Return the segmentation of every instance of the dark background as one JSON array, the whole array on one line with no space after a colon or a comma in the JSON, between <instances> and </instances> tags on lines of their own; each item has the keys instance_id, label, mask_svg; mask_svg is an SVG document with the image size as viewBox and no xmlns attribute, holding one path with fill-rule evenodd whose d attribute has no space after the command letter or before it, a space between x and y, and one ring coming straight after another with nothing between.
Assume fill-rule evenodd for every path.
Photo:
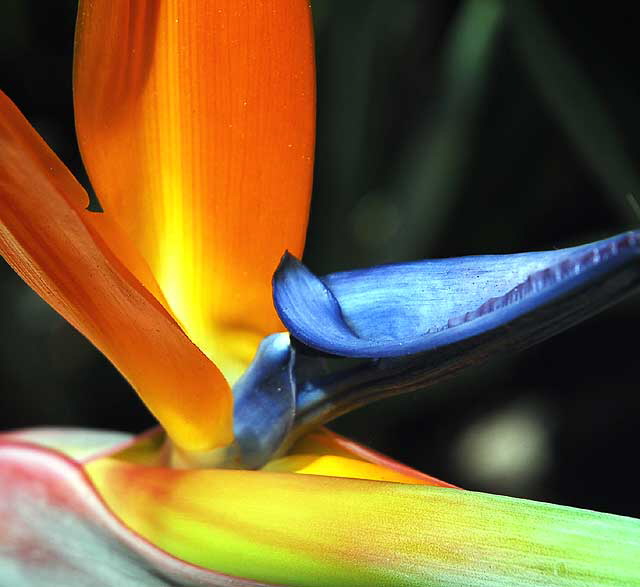
<instances>
[{"instance_id":1,"label":"dark background","mask_svg":"<svg viewBox=\"0 0 640 587\"><path fill-rule=\"evenodd\" d=\"M319 94L316 182L306 262L319 273L394 260L554 248L601 238L639 225L640 213L632 195L640 196L638 158L640 151L640 59L635 18L603 4L483 0L315 0ZM515 357L500 358L433 389L369 406L334 423L334 428L425 471L466 487L639 516L640 506L636 490L637 346L640 300L633 299L570 331ZM39 299L3 264L0 273L2 336L0 343L0 429L36 425L77 425L137 431L153 423L142 404L105 359ZM72 46L76 1L3 0L0 10L0 84L69 167L86 184L74 137L71 88Z\"/></svg>"}]
</instances>

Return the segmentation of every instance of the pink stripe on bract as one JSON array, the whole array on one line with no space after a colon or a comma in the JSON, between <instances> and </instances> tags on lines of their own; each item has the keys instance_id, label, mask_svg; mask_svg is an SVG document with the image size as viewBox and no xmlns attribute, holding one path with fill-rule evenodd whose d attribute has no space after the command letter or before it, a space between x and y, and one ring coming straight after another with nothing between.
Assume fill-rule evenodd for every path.
<instances>
[{"instance_id":1,"label":"pink stripe on bract","mask_svg":"<svg viewBox=\"0 0 640 587\"><path fill-rule=\"evenodd\" d=\"M3 585L63 585L67 587L121 587L134 584L150 587L276 587L268 584L214 572L182 561L155 546L124 525L107 507L80 465L58 452L31 444L7 439L0 439L0 563Z\"/></svg>"}]
</instances>

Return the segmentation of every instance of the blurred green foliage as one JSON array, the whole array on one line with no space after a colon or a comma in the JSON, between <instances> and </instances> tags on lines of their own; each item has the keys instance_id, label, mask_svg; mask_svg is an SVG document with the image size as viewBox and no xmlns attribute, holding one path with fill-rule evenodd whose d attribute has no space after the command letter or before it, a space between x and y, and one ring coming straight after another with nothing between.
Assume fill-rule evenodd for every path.
<instances>
[{"instance_id":1,"label":"blurred green foliage","mask_svg":"<svg viewBox=\"0 0 640 587\"><path fill-rule=\"evenodd\" d=\"M319 273L394 260L550 248L610 235L639 224L633 195L640 197L638 173L640 72L633 20L621 7L548 2L493 0L314 0L318 64L318 136L314 193L306 260ZM635 300L517 357L499 359L443 387L370 406L335 423L336 428L431 473L465 486L640 516L629 460L635 440L635 415L638 410L633 326L638 323L640 303ZM5 269L0 282L4 338L0 344L0 425L71 424L138 430L152 420L108 363ZM74 137L71 102L71 67L75 1L4 0L0 9L0 75L4 89L76 174L84 177Z\"/></svg>"}]
</instances>

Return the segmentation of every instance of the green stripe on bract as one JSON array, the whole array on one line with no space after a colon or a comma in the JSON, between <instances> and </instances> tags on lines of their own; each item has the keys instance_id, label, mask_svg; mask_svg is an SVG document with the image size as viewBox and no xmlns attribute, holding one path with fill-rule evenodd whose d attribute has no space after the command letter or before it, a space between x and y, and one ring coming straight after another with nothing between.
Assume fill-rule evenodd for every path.
<instances>
[{"instance_id":1,"label":"green stripe on bract","mask_svg":"<svg viewBox=\"0 0 640 587\"><path fill-rule=\"evenodd\" d=\"M134 530L177 557L220 572L297 587L362 586L383 585L467 587L598 586L640 587L640 520L529 501L458 490L349 479L246 471L185 471L139 467L104 460L90 464L89 470L106 502Z\"/></svg>"}]
</instances>

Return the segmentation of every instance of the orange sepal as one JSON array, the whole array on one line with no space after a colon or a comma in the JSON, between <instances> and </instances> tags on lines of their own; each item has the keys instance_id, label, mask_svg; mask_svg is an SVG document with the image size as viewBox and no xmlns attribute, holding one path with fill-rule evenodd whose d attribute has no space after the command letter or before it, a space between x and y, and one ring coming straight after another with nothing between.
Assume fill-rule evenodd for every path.
<instances>
[{"instance_id":1,"label":"orange sepal","mask_svg":"<svg viewBox=\"0 0 640 587\"><path fill-rule=\"evenodd\" d=\"M270 462L263 468L266 470L364 479L429 485L452 488L456 486L410 467L366 446L338 434L326 428L320 428L307 434L296 442L285 457Z\"/></svg>"},{"instance_id":2,"label":"orange sepal","mask_svg":"<svg viewBox=\"0 0 640 587\"><path fill-rule=\"evenodd\" d=\"M103 207L130 234L151 268L170 305L192 340L219 366L232 383L250 362L261 338L282 328L271 301L271 277L285 248L300 256L304 244L312 175L315 116L315 72L311 16L308 0L227 0L105 1L85 0L80 3L76 41L74 88L78 135L84 163Z\"/></svg>"},{"instance_id":3,"label":"orange sepal","mask_svg":"<svg viewBox=\"0 0 640 587\"><path fill-rule=\"evenodd\" d=\"M129 262L136 272L151 279L143 261L135 256L135 250L108 216L85 211L88 199L84 191L8 98L0 92L0 253L32 288L104 353L131 383L177 444L188 450L203 450L229 443L232 437L231 423L232 403L230 391L220 372L190 341L172 317L122 261ZM126 259L120 259L116 254L125 252Z\"/></svg>"}]
</instances>

